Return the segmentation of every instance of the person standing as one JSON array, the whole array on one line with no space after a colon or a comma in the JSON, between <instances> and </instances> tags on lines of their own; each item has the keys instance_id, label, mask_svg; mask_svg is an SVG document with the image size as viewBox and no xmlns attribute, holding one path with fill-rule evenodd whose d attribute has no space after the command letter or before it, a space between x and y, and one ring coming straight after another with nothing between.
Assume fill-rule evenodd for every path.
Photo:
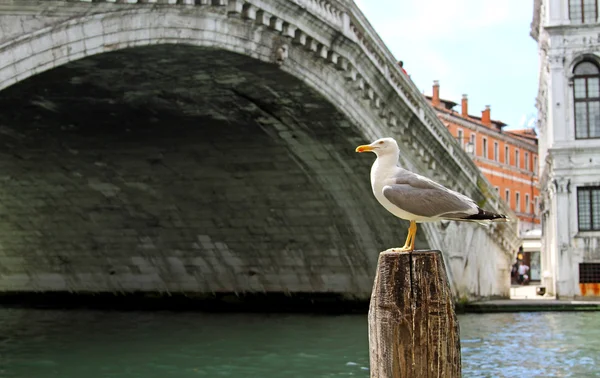
<instances>
[{"instance_id":1,"label":"person standing","mask_svg":"<svg viewBox=\"0 0 600 378\"><path fill-rule=\"evenodd\" d=\"M511 284L517 283L518 281L518 272L519 262L518 257L514 263L513 265L512 263L511 270Z\"/></svg>"},{"instance_id":2,"label":"person standing","mask_svg":"<svg viewBox=\"0 0 600 378\"><path fill-rule=\"evenodd\" d=\"M522 285L528 280L528 276L527 274L529 270L529 266L523 263L521 263L518 268L518 275L519 273L518 283Z\"/></svg>"},{"instance_id":3,"label":"person standing","mask_svg":"<svg viewBox=\"0 0 600 378\"><path fill-rule=\"evenodd\" d=\"M398 61L398 64L401 69L403 73L407 75L407 73L406 71L403 67L403 61Z\"/></svg>"}]
</instances>

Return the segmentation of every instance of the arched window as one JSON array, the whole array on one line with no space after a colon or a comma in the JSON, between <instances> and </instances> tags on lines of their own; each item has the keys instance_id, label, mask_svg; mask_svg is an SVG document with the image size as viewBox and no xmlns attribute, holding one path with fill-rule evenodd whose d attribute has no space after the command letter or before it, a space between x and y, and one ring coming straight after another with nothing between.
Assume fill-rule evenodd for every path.
<instances>
[{"instance_id":1,"label":"arched window","mask_svg":"<svg viewBox=\"0 0 600 378\"><path fill-rule=\"evenodd\" d=\"M574 70L574 89L575 137L578 139L593 138L600 138L600 71L597 65L588 61L583 61L576 66Z\"/></svg>"},{"instance_id":2,"label":"arched window","mask_svg":"<svg viewBox=\"0 0 600 378\"><path fill-rule=\"evenodd\" d=\"M569 0L569 17L572 23L595 23L598 15L597 10L597 0Z\"/></svg>"}]
</instances>

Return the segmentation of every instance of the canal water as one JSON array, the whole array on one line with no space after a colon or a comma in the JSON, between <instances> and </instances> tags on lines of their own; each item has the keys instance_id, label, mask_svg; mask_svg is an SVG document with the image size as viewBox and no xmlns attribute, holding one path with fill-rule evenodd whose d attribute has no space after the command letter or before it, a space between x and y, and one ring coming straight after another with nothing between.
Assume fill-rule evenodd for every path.
<instances>
[{"instance_id":1,"label":"canal water","mask_svg":"<svg viewBox=\"0 0 600 378\"><path fill-rule=\"evenodd\" d=\"M365 315L336 316L285 314L211 314L192 312L128 312L85 310L45 310L0 308L0 377L112 378L223 377L248 378L284 377L289 378L344 377L369 377L368 358L367 320ZM460 316L463 371L463 377L600 377L600 313L564 313L469 314Z\"/></svg>"}]
</instances>

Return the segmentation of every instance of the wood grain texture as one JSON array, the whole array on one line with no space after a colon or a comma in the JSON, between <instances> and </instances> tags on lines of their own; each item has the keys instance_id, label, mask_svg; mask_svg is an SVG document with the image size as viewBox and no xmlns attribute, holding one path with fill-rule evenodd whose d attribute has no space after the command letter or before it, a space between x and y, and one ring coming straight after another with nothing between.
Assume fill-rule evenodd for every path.
<instances>
[{"instance_id":1,"label":"wood grain texture","mask_svg":"<svg viewBox=\"0 0 600 378\"><path fill-rule=\"evenodd\" d=\"M440 251L417 251L410 253L402 253L385 251L380 253L377 272L373 288L368 318L369 322L370 364L371 378L380 378L461 377L461 363L459 329L443 259Z\"/></svg>"}]
</instances>

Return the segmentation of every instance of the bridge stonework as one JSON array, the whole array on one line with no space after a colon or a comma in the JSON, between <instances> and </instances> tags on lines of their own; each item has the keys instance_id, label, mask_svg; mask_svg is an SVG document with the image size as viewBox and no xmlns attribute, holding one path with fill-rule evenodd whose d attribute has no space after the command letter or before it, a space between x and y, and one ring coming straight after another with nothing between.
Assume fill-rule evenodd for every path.
<instances>
[{"instance_id":1,"label":"bridge stonework","mask_svg":"<svg viewBox=\"0 0 600 378\"><path fill-rule=\"evenodd\" d=\"M353 147L386 135L399 140L403 165L486 203L487 208L510 213L441 123L412 82L397 69L394 59L352 1L298 0L230 0L116 1L20 1L0 3L0 179L3 188L0 194L0 291L333 292L365 299L370 295L378 251L403 244L407 224L386 213L374 200L368 182L371 158L354 154ZM456 296L508 296L510 253L517 247L516 227L511 224L490 227L453 223L425 224L416 246L443 249ZM282 45L289 50L283 62L277 61Z\"/></svg>"}]
</instances>

